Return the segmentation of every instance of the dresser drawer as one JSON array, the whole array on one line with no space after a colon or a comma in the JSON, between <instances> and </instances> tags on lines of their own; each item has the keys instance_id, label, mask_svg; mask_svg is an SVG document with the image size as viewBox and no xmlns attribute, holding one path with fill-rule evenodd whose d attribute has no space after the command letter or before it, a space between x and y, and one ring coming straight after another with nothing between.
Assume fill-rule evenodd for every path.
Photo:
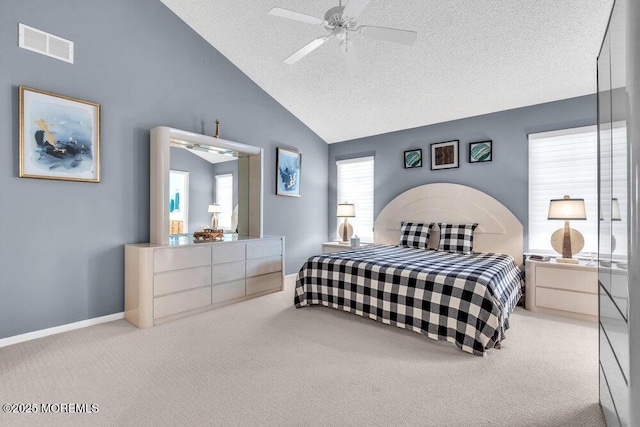
<instances>
[{"instance_id":1,"label":"dresser drawer","mask_svg":"<svg viewBox=\"0 0 640 427\"><path fill-rule=\"evenodd\" d=\"M581 270L538 266L536 269L536 286L541 286L547 288L552 288L597 294L597 271L585 271Z\"/></svg>"},{"instance_id":2,"label":"dresser drawer","mask_svg":"<svg viewBox=\"0 0 640 427\"><path fill-rule=\"evenodd\" d=\"M249 277L272 273L282 271L282 256L274 257L255 259L246 261L246 276Z\"/></svg>"},{"instance_id":3,"label":"dresser drawer","mask_svg":"<svg viewBox=\"0 0 640 427\"><path fill-rule=\"evenodd\" d=\"M247 243L246 256L247 259L251 259L267 257L280 256L282 255L282 239L269 239L267 240L260 240L249 242Z\"/></svg>"},{"instance_id":4,"label":"dresser drawer","mask_svg":"<svg viewBox=\"0 0 640 427\"><path fill-rule=\"evenodd\" d=\"M211 304L212 293L211 292L211 287L206 287L160 297L154 299L154 319L156 319L197 308L206 306Z\"/></svg>"},{"instance_id":5,"label":"dresser drawer","mask_svg":"<svg viewBox=\"0 0 640 427\"><path fill-rule=\"evenodd\" d=\"M177 249L162 249L154 251L154 273L210 265L211 261L211 249L208 245L207 247L193 247Z\"/></svg>"},{"instance_id":6,"label":"dresser drawer","mask_svg":"<svg viewBox=\"0 0 640 427\"><path fill-rule=\"evenodd\" d=\"M245 280L239 280L231 282L215 285L212 288L212 292L213 304L222 302L245 296Z\"/></svg>"},{"instance_id":7,"label":"dresser drawer","mask_svg":"<svg viewBox=\"0 0 640 427\"><path fill-rule=\"evenodd\" d=\"M247 278L246 281L246 294L249 295L260 292L275 289L280 289L282 285L282 281L283 277L280 272L255 277Z\"/></svg>"},{"instance_id":8,"label":"dresser drawer","mask_svg":"<svg viewBox=\"0 0 640 427\"><path fill-rule=\"evenodd\" d=\"M245 258L245 243L222 243L218 245L212 246L212 256L211 261L213 264L226 263L236 261L243 261Z\"/></svg>"},{"instance_id":9,"label":"dresser drawer","mask_svg":"<svg viewBox=\"0 0 640 427\"><path fill-rule=\"evenodd\" d=\"M244 279L245 275L245 261L237 261L229 263L221 264L217 264L212 267L213 277L213 283L215 284L227 282L235 280Z\"/></svg>"},{"instance_id":10,"label":"dresser drawer","mask_svg":"<svg viewBox=\"0 0 640 427\"><path fill-rule=\"evenodd\" d=\"M540 307L566 311L595 316L598 316L598 294L592 294L537 287L536 290L536 306Z\"/></svg>"},{"instance_id":11,"label":"dresser drawer","mask_svg":"<svg viewBox=\"0 0 640 427\"><path fill-rule=\"evenodd\" d=\"M166 294L209 285L212 283L211 270L211 266L206 266L161 273L154 275L154 296L157 296Z\"/></svg>"}]
</instances>

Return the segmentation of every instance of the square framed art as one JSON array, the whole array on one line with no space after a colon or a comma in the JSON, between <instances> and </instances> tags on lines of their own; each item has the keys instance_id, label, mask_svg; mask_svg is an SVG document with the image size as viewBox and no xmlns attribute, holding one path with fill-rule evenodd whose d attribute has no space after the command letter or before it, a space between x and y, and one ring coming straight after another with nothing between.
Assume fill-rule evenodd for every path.
<instances>
[{"instance_id":1,"label":"square framed art","mask_svg":"<svg viewBox=\"0 0 640 427\"><path fill-rule=\"evenodd\" d=\"M19 177L91 182L100 182L100 105L95 103L21 86L19 92L20 105L19 110L19 145Z\"/></svg>"},{"instance_id":2,"label":"square framed art","mask_svg":"<svg viewBox=\"0 0 640 427\"><path fill-rule=\"evenodd\" d=\"M416 149L404 151L404 167L405 169L422 167L422 149Z\"/></svg>"},{"instance_id":3,"label":"square framed art","mask_svg":"<svg viewBox=\"0 0 640 427\"><path fill-rule=\"evenodd\" d=\"M492 140L487 141L473 142L469 143L469 163L475 163L488 162L492 161Z\"/></svg>"},{"instance_id":4,"label":"square framed art","mask_svg":"<svg viewBox=\"0 0 640 427\"><path fill-rule=\"evenodd\" d=\"M459 168L459 139L445 142L431 144L431 170L436 170L454 168Z\"/></svg>"},{"instance_id":5,"label":"square framed art","mask_svg":"<svg viewBox=\"0 0 640 427\"><path fill-rule=\"evenodd\" d=\"M278 147L277 150L276 187L276 195L299 197L301 196L300 191L301 159L301 153L296 151Z\"/></svg>"}]
</instances>

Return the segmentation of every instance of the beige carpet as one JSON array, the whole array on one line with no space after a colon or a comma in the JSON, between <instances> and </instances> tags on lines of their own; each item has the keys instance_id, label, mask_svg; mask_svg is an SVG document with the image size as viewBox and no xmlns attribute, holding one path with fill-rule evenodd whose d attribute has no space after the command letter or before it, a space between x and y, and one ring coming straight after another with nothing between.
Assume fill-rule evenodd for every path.
<instances>
[{"instance_id":1,"label":"beige carpet","mask_svg":"<svg viewBox=\"0 0 640 427\"><path fill-rule=\"evenodd\" d=\"M512 316L512 326L501 350L493 350L484 358L463 353L452 344L429 340L417 334L323 307L294 308L292 288L279 293L191 317L146 330L139 329L122 320L11 346L0 349L0 403L98 404L99 413L0 414L0 425L301 425L544 426L604 426L604 421L598 404L597 331L595 324L530 313L519 308Z\"/></svg>"}]
</instances>

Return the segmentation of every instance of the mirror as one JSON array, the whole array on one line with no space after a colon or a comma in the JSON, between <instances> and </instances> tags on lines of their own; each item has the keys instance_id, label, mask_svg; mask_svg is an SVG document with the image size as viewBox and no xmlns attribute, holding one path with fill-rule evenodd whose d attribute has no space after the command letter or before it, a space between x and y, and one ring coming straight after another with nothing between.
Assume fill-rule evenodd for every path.
<instances>
[{"instance_id":1,"label":"mirror","mask_svg":"<svg viewBox=\"0 0 640 427\"><path fill-rule=\"evenodd\" d=\"M218 221L218 228L228 232L236 232L237 226L237 213L247 207L238 205L238 155L234 153L221 155L213 151L171 145L170 150L170 171L169 198L170 234L190 234L203 228L212 227L212 213L209 213L209 205L215 203L220 207L220 212L216 214ZM232 219L234 208L236 212L236 220Z\"/></svg>"},{"instance_id":2,"label":"mirror","mask_svg":"<svg viewBox=\"0 0 640 427\"><path fill-rule=\"evenodd\" d=\"M209 210L210 205L215 202L220 205L218 216L218 227L227 233L241 236L262 237L262 184L263 152L261 148L166 127L157 127L151 130L150 163L150 187L151 191L150 218L151 243L167 245L192 243L192 239L186 239L204 226L211 227L212 215Z\"/></svg>"}]
</instances>

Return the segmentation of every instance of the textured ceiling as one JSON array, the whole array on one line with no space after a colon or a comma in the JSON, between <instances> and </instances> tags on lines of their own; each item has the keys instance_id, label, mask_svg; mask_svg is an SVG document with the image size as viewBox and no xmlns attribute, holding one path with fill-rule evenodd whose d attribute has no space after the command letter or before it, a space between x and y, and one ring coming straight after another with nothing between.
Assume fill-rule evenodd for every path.
<instances>
[{"instance_id":1,"label":"textured ceiling","mask_svg":"<svg viewBox=\"0 0 640 427\"><path fill-rule=\"evenodd\" d=\"M314 38L327 34L323 28L266 14L272 7L277 6L320 17L330 8L338 5L338 0L161 0L174 12L263 89L327 142L331 143L593 93L596 89L595 73L597 56L613 0L372 0L358 19L359 25L385 26L418 31L417 42L411 47L366 38L356 35L354 39L363 69L362 74L353 78L348 74L337 42L333 39L292 66L281 61Z\"/></svg>"}]
</instances>

